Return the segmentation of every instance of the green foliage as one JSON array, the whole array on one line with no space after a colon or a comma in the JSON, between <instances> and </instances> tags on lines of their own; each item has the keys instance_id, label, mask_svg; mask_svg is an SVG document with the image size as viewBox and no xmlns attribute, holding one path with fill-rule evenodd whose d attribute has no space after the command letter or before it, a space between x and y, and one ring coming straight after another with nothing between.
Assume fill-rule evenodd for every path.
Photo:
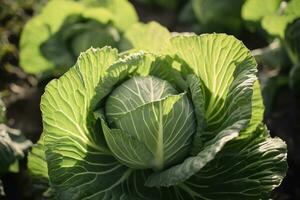
<instances>
[{"instance_id":1,"label":"green foliage","mask_svg":"<svg viewBox=\"0 0 300 200\"><path fill-rule=\"evenodd\" d=\"M210 199L266 199L271 191L281 183L287 169L286 158L286 144L278 138L271 138L266 128L261 124L264 109L256 74L256 62L246 47L234 37L223 34L206 34L204 35L181 35L169 37L158 51L157 46L147 47L148 52L140 51L136 53L118 54L117 50L110 47L99 49L92 48L81 54L73 67L60 78L49 83L42 98L41 105L43 116L43 136L30 154L28 166L36 180L48 180L52 190L58 199L163 199L167 200Z\"/></svg>"},{"instance_id":2,"label":"green foliage","mask_svg":"<svg viewBox=\"0 0 300 200\"><path fill-rule=\"evenodd\" d=\"M1 23L0 32L0 69L4 68L9 71L13 66L15 68L18 57L18 38L23 26L30 17L30 13L38 11L42 5L47 0L2 0L0 7L0 19Z\"/></svg>"},{"instance_id":3,"label":"green foliage","mask_svg":"<svg viewBox=\"0 0 300 200\"><path fill-rule=\"evenodd\" d=\"M141 50L154 52L158 52L161 51L169 40L171 36L171 34L167 29L156 22L150 22L146 24L141 23L137 23L130 27L124 34L119 47L121 51L126 51L133 52Z\"/></svg>"},{"instance_id":4,"label":"green foliage","mask_svg":"<svg viewBox=\"0 0 300 200\"><path fill-rule=\"evenodd\" d=\"M192 6L196 17L200 24L202 32L218 32L223 31L227 32L236 33L241 30L242 23L241 14L241 10L244 0L225 0L221 1L209 0L192 0Z\"/></svg>"},{"instance_id":5,"label":"green foliage","mask_svg":"<svg viewBox=\"0 0 300 200\"><path fill-rule=\"evenodd\" d=\"M277 12L267 16L263 18L262 25L263 27L270 35L279 37L283 39L284 39L285 35L285 31L289 23L293 22L296 19L300 17L300 10L298 9L300 6L300 1L298 0L291 0L287 5L285 8L283 8L281 12Z\"/></svg>"},{"instance_id":6,"label":"green foliage","mask_svg":"<svg viewBox=\"0 0 300 200\"><path fill-rule=\"evenodd\" d=\"M263 22L264 27L270 34L278 37L281 39L282 43L285 48L293 66L291 68L289 79L289 84L296 94L299 94L300 82L299 68L300 60L300 42L299 44L300 38L299 30L300 24L300 10L298 9L300 6L300 0L291 0L287 5L283 12L283 13L267 17Z\"/></svg>"},{"instance_id":7,"label":"green foliage","mask_svg":"<svg viewBox=\"0 0 300 200\"><path fill-rule=\"evenodd\" d=\"M262 49L253 50L253 53L260 63L263 64L274 67L283 68L287 66L287 68L291 69L289 75L289 83L291 87L297 95L299 88L298 67L300 63L300 46L299 42L300 38L299 30L300 24L300 9L299 11L300 4L300 0L292 0L288 2L272 1L263 1L249 0L245 3L243 16L246 20L255 22L256 21L261 20L261 27L267 32L269 38L276 38L269 46ZM276 85L277 79L276 77L266 83L274 85L267 86L268 90L263 90L267 93L265 95L268 102L273 98L269 98L274 96L275 90L284 83L287 83L288 81L280 81L283 78L278 78L279 84ZM257 11L256 7L259 8L258 13L253 11ZM257 6L260 4L264 5L266 6ZM267 94L269 89L271 94Z\"/></svg>"},{"instance_id":8,"label":"green foliage","mask_svg":"<svg viewBox=\"0 0 300 200\"><path fill-rule=\"evenodd\" d=\"M281 2L281 0L263 0L265 1L257 0L246 0L242 8L242 17L248 24L250 29L254 30L254 31L261 27L260 23L263 18L269 15L275 14L278 10Z\"/></svg>"},{"instance_id":9,"label":"green foliage","mask_svg":"<svg viewBox=\"0 0 300 200\"><path fill-rule=\"evenodd\" d=\"M26 72L35 74L51 72L60 74L74 64L79 53L92 46L97 47L102 47L106 45L117 47L122 33L130 26L137 21L137 16L133 7L125 0L101 1L90 1L86 0L76 2L68 0L55 0L49 2L43 9L40 14L36 16L27 23L22 33L20 45L21 50L20 57L20 64Z\"/></svg>"}]
</instances>

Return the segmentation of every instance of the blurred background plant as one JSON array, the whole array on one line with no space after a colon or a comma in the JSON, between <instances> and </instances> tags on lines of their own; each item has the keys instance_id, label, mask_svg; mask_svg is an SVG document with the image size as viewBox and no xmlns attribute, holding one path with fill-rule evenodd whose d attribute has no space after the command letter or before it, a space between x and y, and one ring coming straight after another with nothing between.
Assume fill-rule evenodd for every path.
<instances>
[{"instance_id":1,"label":"blurred background plant","mask_svg":"<svg viewBox=\"0 0 300 200\"><path fill-rule=\"evenodd\" d=\"M46 3L46 0L13 0L15 1L7 0L2 0L0 7L0 61L1 69L4 68L9 72L13 71L12 67L14 67L18 65L17 61L19 52L18 51L18 44L20 33L23 27L27 20L29 20L32 15L40 10L42 6Z\"/></svg>"}]
</instances>

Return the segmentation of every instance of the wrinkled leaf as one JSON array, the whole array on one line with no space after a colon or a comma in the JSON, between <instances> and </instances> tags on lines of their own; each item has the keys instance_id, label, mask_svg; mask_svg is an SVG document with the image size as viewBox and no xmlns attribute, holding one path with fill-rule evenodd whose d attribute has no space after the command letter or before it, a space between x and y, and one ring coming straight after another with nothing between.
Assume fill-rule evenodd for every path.
<instances>
[{"instance_id":1,"label":"wrinkled leaf","mask_svg":"<svg viewBox=\"0 0 300 200\"><path fill-rule=\"evenodd\" d=\"M183 199L232 199L237 200L244 199L248 200L261 199L269 199L269 192L271 191L279 185L285 175L287 168L286 158L287 154L286 144L280 138L270 138L268 131L263 127L258 127L258 129L250 136L241 140L235 140L227 144L223 150L196 175L185 182L178 185L178 187L185 191L188 195Z\"/></svg>"},{"instance_id":2,"label":"wrinkled leaf","mask_svg":"<svg viewBox=\"0 0 300 200\"><path fill-rule=\"evenodd\" d=\"M76 65L58 80L54 80L47 86L46 91L42 98L41 107L43 113L44 139L50 184L57 193L59 198L85 199L102 199L111 193L113 188L128 178L131 170L119 163L111 154L110 150L103 144L103 140L98 131L97 126L93 120L93 110L101 99L96 92L101 78L105 75L105 71L117 58L117 51L110 48L104 48L100 50L90 49L86 53L81 55ZM113 195L122 195L118 193Z\"/></svg>"}]
</instances>

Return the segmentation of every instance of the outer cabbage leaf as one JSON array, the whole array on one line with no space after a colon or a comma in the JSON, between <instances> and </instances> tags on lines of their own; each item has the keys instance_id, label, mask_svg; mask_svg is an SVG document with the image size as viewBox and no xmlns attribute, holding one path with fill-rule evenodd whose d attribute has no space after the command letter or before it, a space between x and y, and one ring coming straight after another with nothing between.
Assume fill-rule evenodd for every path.
<instances>
[{"instance_id":1,"label":"outer cabbage leaf","mask_svg":"<svg viewBox=\"0 0 300 200\"><path fill-rule=\"evenodd\" d=\"M129 29L125 32L120 44L120 51L131 50L128 52L132 52L140 50L149 51L153 53L157 53L163 49L167 44L168 43L170 38L171 38L171 34L167 29L156 22L149 22L148 24L138 23L135 24Z\"/></svg>"},{"instance_id":2,"label":"outer cabbage leaf","mask_svg":"<svg viewBox=\"0 0 300 200\"><path fill-rule=\"evenodd\" d=\"M258 125L260 125L263 120L265 109L262 95L261 88L259 82L259 80L257 79L253 87L252 104L252 108L251 117L250 121L246 129L242 131L239 135L239 139L244 138L251 136L256 129L257 129Z\"/></svg>"},{"instance_id":3,"label":"outer cabbage leaf","mask_svg":"<svg viewBox=\"0 0 300 200\"><path fill-rule=\"evenodd\" d=\"M185 182L178 185L178 187L184 191L186 196L177 199L222 199L226 200L233 199L244 199L248 200L263 199L268 199L271 191L280 184L286 172L287 168L286 158L287 154L286 144L280 138L270 138L268 131L265 127L260 126L250 136L241 140L234 140L228 143L220 153L197 174Z\"/></svg>"},{"instance_id":4,"label":"outer cabbage leaf","mask_svg":"<svg viewBox=\"0 0 300 200\"><path fill-rule=\"evenodd\" d=\"M107 9L112 13L113 17L114 24L122 31L126 31L132 24L138 21L138 17L133 5L130 4L128 0L80 0L80 1L85 3L89 6L99 6L103 7Z\"/></svg>"},{"instance_id":5,"label":"outer cabbage leaf","mask_svg":"<svg viewBox=\"0 0 300 200\"><path fill-rule=\"evenodd\" d=\"M200 79L200 83L198 87L200 87L204 100L204 106L206 126L201 137L204 143L215 136L217 132L224 130L237 122L241 123L238 132L246 128L251 116L251 98L253 91L253 85L256 80L256 63L249 50L238 40L233 37L222 34L206 34L199 36L180 36L171 38L171 45L167 50L182 64L181 71L185 77L192 74L196 76Z\"/></svg>"},{"instance_id":6,"label":"outer cabbage leaf","mask_svg":"<svg viewBox=\"0 0 300 200\"><path fill-rule=\"evenodd\" d=\"M57 193L59 198L88 199L104 199L111 194L113 188L126 179L132 171L113 158L103 139L99 133L101 131L93 118L93 111L97 105L101 98L96 91L99 83L103 77L107 68L117 59L117 52L109 48L105 48L99 51L91 49L86 53L81 55L75 67L70 70L62 77L58 80L54 80L47 86L46 91L42 98L41 107L43 113L44 139L50 184Z\"/></svg>"},{"instance_id":7,"label":"outer cabbage leaf","mask_svg":"<svg viewBox=\"0 0 300 200\"><path fill-rule=\"evenodd\" d=\"M32 178L32 180L33 186L36 191L40 191L45 193L49 188L49 183L48 168L45 155L44 143L43 139L43 135L42 133L41 137L37 143L38 144L34 144L31 150L28 155L28 161L27 166L29 171Z\"/></svg>"}]
</instances>

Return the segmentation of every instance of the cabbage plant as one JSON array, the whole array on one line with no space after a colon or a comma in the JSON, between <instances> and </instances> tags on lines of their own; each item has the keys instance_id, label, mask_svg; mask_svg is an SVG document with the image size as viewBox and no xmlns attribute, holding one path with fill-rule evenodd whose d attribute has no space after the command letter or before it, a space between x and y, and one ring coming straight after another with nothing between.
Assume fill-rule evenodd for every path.
<instances>
[{"instance_id":1,"label":"cabbage plant","mask_svg":"<svg viewBox=\"0 0 300 200\"><path fill-rule=\"evenodd\" d=\"M261 23L266 17L279 13L281 8L284 3L283 4L281 0L267 0L263 1L259 0L246 0L242 7L241 13L242 17L246 24L249 29L253 32L257 31L261 31Z\"/></svg>"},{"instance_id":2,"label":"cabbage plant","mask_svg":"<svg viewBox=\"0 0 300 200\"><path fill-rule=\"evenodd\" d=\"M286 2L282 3L280 9L275 13L265 16L262 21L262 26L268 34L279 41L278 47L283 49L286 52L289 62L282 63L283 67L285 65L289 66L290 70L288 81L291 87L296 94L300 94L300 48L300 43L299 45L300 37L299 31L300 23L300 10L298 9L300 6L300 0L292 0L287 3ZM262 52L261 56L268 56L264 51L260 51ZM275 52L279 48L271 49L271 53ZM271 59L278 60L273 58L276 56L271 57Z\"/></svg>"},{"instance_id":3,"label":"cabbage plant","mask_svg":"<svg viewBox=\"0 0 300 200\"><path fill-rule=\"evenodd\" d=\"M49 186L58 199L143 199L147 200L230 199L267 199L272 190L280 184L287 170L285 142L278 138L271 138L267 129L262 123L263 112L264 108L256 75L256 63L249 51L238 39L224 34L206 34L200 35L184 35L170 36L160 50L132 52L125 55L110 47L98 49L91 48L80 55L75 66L58 79L50 81L41 100L41 107L43 118L43 133L41 139L31 153L28 165L33 175L49 182Z\"/></svg>"},{"instance_id":4,"label":"cabbage plant","mask_svg":"<svg viewBox=\"0 0 300 200\"><path fill-rule=\"evenodd\" d=\"M111 0L107 1L89 0L74 1L68 0L53 0L48 3L39 14L31 19L25 26L21 36L20 47L20 66L27 72L37 74L50 72L51 73L55 72L59 74L65 71L75 63L79 53L86 50L91 47L102 47L106 45L117 47L121 37L124 31L137 21L137 15L132 5L126 0Z\"/></svg>"}]
</instances>

